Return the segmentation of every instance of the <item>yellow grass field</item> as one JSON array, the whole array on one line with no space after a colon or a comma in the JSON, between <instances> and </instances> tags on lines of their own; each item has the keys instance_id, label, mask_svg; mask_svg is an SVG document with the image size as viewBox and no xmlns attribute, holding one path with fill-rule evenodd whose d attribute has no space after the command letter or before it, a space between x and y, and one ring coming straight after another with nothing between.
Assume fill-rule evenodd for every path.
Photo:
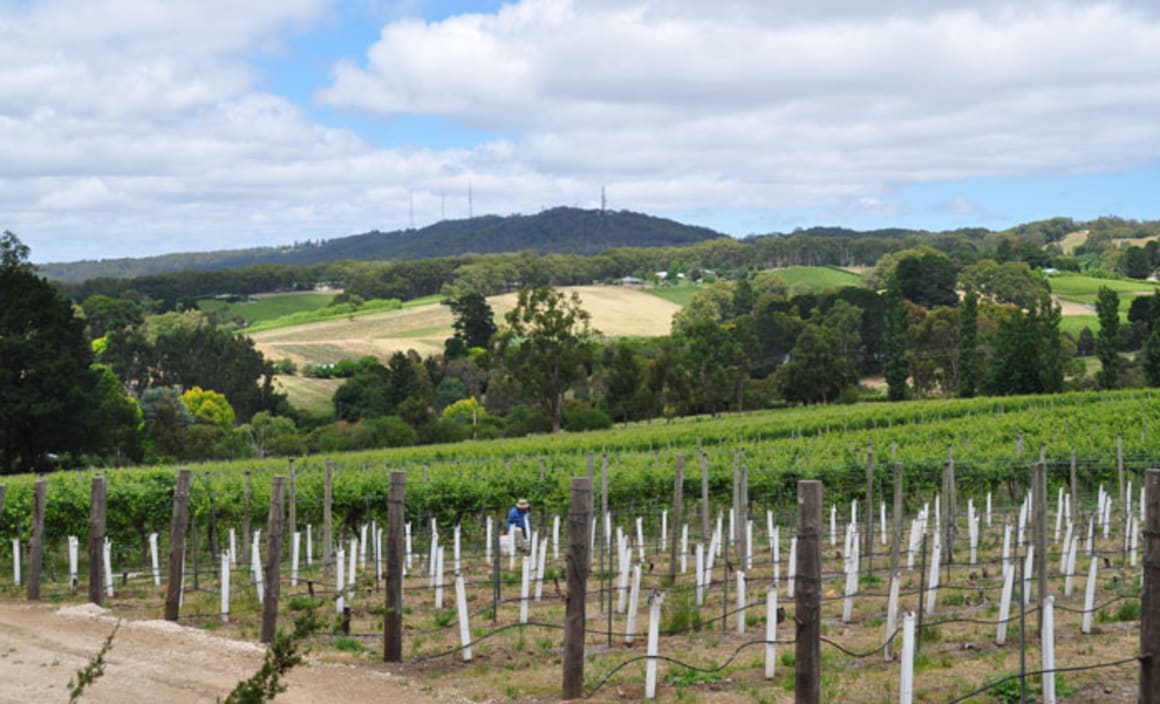
<instances>
[{"instance_id":1,"label":"yellow grass field","mask_svg":"<svg viewBox=\"0 0 1160 704\"><path fill-rule=\"evenodd\" d=\"M347 319L332 320L257 332L252 335L256 347L269 359L290 359L299 365L333 363L343 358L357 359L370 354L384 359L395 351L413 349L423 356L442 352L444 340L452 334L452 315L446 306L436 303ZM592 315L592 324L603 336L657 336L669 333L672 316L681 306L635 289L600 286L584 286L561 289L567 292L578 292L584 309ZM488 299L498 320L515 305L517 295L512 293Z\"/></svg>"}]
</instances>

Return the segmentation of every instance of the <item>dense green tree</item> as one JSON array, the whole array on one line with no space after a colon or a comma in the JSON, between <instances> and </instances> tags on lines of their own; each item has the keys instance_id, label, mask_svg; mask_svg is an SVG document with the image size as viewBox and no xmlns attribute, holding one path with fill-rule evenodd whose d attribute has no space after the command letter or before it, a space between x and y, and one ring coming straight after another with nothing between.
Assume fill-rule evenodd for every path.
<instances>
[{"instance_id":1,"label":"dense green tree","mask_svg":"<svg viewBox=\"0 0 1160 704\"><path fill-rule=\"evenodd\" d=\"M98 377L91 415L99 421L99 430L95 438L95 452L111 461L116 466L131 462L139 462L143 459L145 431L144 417L140 404L128 394L120 380L108 366L98 364L92 366Z\"/></svg>"},{"instance_id":2,"label":"dense green tree","mask_svg":"<svg viewBox=\"0 0 1160 704\"><path fill-rule=\"evenodd\" d=\"M586 366L592 362L591 338L598 333L590 326L590 314L582 308L579 296L574 291L569 297L551 286L521 289L516 305L505 317L506 324L497 337L497 350L506 367L524 390L527 397L533 399L551 420L553 433L561 430L563 396L573 383L587 374Z\"/></svg>"},{"instance_id":3,"label":"dense green tree","mask_svg":"<svg viewBox=\"0 0 1160 704\"><path fill-rule=\"evenodd\" d=\"M861 336L863 313L862 309L841 299L837 299L822 317L822 325L833 333L837 341L840 353L850 370L856 370L858 366L858 352L861 342Z\"/></svg>"},{"instance_id":4,"label":"dense green tree","mask_svg":"<svg viewBox=\"0 0 1160 704\"><path fill-rule=\"evenodd\" d=\"M120 330L139 325L143 322L143 311L135 301L118 298L114 298L100 294L96 294L89 297L81 304L87 324L89 337L95 339L103 337L113 330Z\"/></svg>"},{"instance_id":5,"label":"dense green tree","mask_svg":"<svg viewBox=\"0 0 1160 704\"><path fill-rule=\"evenodd\" d=\"M293 456L302 454L305 450L305 445L298 433L293 421L289 418L274 415L266 411L260 411L253 416L249 425L251 439L259 457L276 456Z\"/></svg>"},{"instance_id":6,"label":"dense green tree","mask_svg":"<svg viewBox=\"0 0 1160 704\"><path fill-rule=\"evenodd\" d=\"M979 386L980 364L978 341L978 299L974 289L968 289L960 306L959 319L959 337L957 353L958 365L958 396L968 398L975 396Z\"/></svg>"},{"instance_id":7,"label":"dense green tree","mask_svg":"<svg viewBox=\"0 0 1160 704\"><path fill-rule=\"evenodd\" d=\"M973 290L980 296L998 303L1012 304L1024 308L1034 305L1042 295L1050 292L1048 284L1042 273L1034 270L1024 262L1006 262L1001 264L991 259L986 259L963 269L958 278L959 286L966 290Z\"/></svg>"},{"instance_id":8,"label":"dense green tree","mask_svg":"<svg viewBox=\"0 0 1160 704\"><path fill-rule=\"evenodd\" d=\"M956 272L953 264L944 253L932 253L916 257L906 257L899 261L896 270L896 274L903 296L908 300L923 307L950 306L956 305L958 301L956 290Z\"/></svg>"},{"instance_id":9,"label":"dense green tree","mask_svg":"<svg viewBox=\"0 0 1160 704\"><path fill-rule=\"evenodd\" d=\"M150 385L212 388L225 395L240 421L247 421L259 410L277 411L284 405L285 398L273 388L274 365L256 350L251 339L216 327L201 325L196 327L179 326L158 336L153 348L143 350L144 355L152 357Z\"/></svg>"},{"instance_id":10,"label":"dense green tree","mask_svg":"<svg viewBox=\"0 0 1160 704\"><path fill-rule=\"evenodd\" d=\"M450 354L451 358L466 355L466 350L475 347L486 348L497 330L492 309L482 294L475 291L470 291L456 298L444 300L444 304L449 306L454 316L453 324L455 344L449 344L448 350L461 350L462 354Z\"/></svg>"},{"instance_id":11,"label":"dense green tree","mask_svg":"<svg viewBox=\"0 0 1160 704\"><path fill-rule=\"evenodd\" d=\"M224 395L215 391L195 386L182 393L181 400L196 422L216 427L222 431L223 435L233 430L235 419L235 412Z\"/></svg>"},{"instance_id":12,"label":"dense green tree","mask_svg":"<svg viewBox=\"0 0 1160 704\"><path fill-rule=\"evenodd\" d=\"M888 388L888 398L893 401L903 400L908 396L907 383L909 372L907 353L909 343L908 334L908 321L905 301L897 277L890 279L886 295L884 316L885 378Z\"/></svg>"},{"instance_id":13,"label":"dense green tree","mask_svg":"<svg viewBox=\"0 0 1160 704\"><path fill-rule=\"evenodd\" d=\"M716 415L734 399L739 399L742 392L742 386L747 370L747 362L742 347L735 334L737 327L731 323L719 324L709 320L701 320L686 326L680 333L674 335L674 342L684 349L682 360L693 383L691 403L702 410Z\"/></svg>"},{"instance_id":14,"label":"dense green tree","mask_svg":"<svg viewBox=\"0 0 1160 704\"><path fill-rule=\"evenodd\" d=\"M910 359L910 374L914 393L919 396L926 396L937 391L945 395L955 394L958 386L958 370L957 359L959 319L957 309L944 306L926 312L919 308L914 309L923 315L911 328Z\"/></svg>"},{"instance_id":15,"label":"dense green tree","mask_svg":"<svg viewBox=\"0 0 1160 704\"><path fill-rule=\"evenodd\" d=\"M734 285L732 304L732 311L733 317L738 317L749 314L753 309L757 299L758 295L752 283L747 277L737 279Z\"/></svg>"},{"instance_id":16,"label":"dense green tree","mask_svg":"<svg viewBox=\"0 0 1160 704\"><path fill-rule=\"evenodd\" d=\"M148 450L154 460L172 460L184 456L185 437L186 429L194 425L194 419L180 399L180 390L173 387L154 387L145 391L140 398L148 437Z\"/></svg>"},{"instance_id":17,"label":"dense green tree","mask_svg":"<svg viewBox=\"0 0 1160 704\"><path fill-rule=\"evenodd\" d=\"M1148 338L1141 353L1141 365L1146 381L1149 386L1160 386L1160 329L1153 331Z\"/></svg>"},{"instance_id":18,"label":"dense green tree","mask_svg":"<svg viewBox=\"0 0 1160 704\"><path fill-rule=\"evenodd\" d=\"M5 232L0 239L0 332L0 468L4 471L31 471L48 468L48 454L73 456L92 447L99 419L91 413L100 375L91 368L92 351L84 332L84 322L75 316L71 304L59 296L55 288L36 274L27 261L28 249L13 233Z\"/></svg>"},{"instance_id":19,"label":"dense green tree","mask_svg":"<svg viewBox=\"0 0 1160 704\"><path fill-rule=\"evenodd\" d=\"M637 413L641 398L641 389L644 378L644 366L640 358L628 342L621 341L612 346L612 357L605 376L607 389L602 401L610 416L625 423Z\"/></svg>"},{"instance_id":20,"label":"dense green tree","mask_svg":"<svg viewBox=\"0 0 1160 704\"><path fill-rule=\"evenodd\" d=\"M841 353L837 336L831 331L816 323L807 323L792 350L789 361L778 369L775 375L775 382L783 397L789 402L811 403L832 401L853 382L854 378Z\"/></svg>"},{"instance_id":21,"label":"dense green tree","mask_svg":"<svg viewBox=\"0 0 1160 704\"><path fill-rule=\"evenodd\" d=\"M1077 339L1076 346L1076 351L1079 356L1089 356L1095 352L1095 337L1088 326L1084 326L1081 330Z\"/></svg>"},{"instance_id":22,"label":"dense green tree","mask_svg":"<svg viewBox=\"0 0 1160 704\"><path fill-rule=\"evenodd\" d=\"M1101 389L1113 389L1119 386L1119 296L1114 290L1102 285L1097 293L1096 310L1100 326L1096 341L1096 352L1102 367L1097 374L1097 382Z\"/></svg>"},{"instance_id":23,"label":"dense green tree","mask_svg":"<svg viewBox=\"0 0 1160 704\"><path fill-rule=\"evenodd\" d=\"M1034 306L1026 311L1011 307L1000 319L993 344L994 352L989 380L989 390L994 395L1053 393L1061 391L1063 382L1063 367L1058 329L1060 317L1059 309L1046 295Z\"/></svg>"},{"instance_id":24,"label":"dense green tree","mask_svg":"<svg viewBox=\"0 0 1160 704\"><path fill-rule=\"evenodd\" d=\"M1120 269L1124 275L1134 279L1146 279L1151 273L1153 267L1148 253L1144 248L1137 246L1129 246L1124 252L1119 264Z\"/></svg>"}]
</instances>

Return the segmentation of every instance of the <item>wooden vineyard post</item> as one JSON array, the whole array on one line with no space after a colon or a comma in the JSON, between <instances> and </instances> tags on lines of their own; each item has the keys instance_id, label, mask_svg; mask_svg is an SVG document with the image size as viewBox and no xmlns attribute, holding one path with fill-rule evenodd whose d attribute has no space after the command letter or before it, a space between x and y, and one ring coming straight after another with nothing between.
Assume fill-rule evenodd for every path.
<instances>
[{"instance_id":1,"label":"wooden vineyard post","mask_svg":"<svg viewBox=\"0 0 1160 704\"><path fill-rule=\"evenodd\" d=\"M280 562L284 528L284 502L286 478L277 474L272 480L267 529L267 551L265 569L264 598L262 604L262 616L261 643L273 643L276 633L278 605L280 594Z\"/></svg>"},{"instance_id":2,"label":"wooden vineyard post","mask_svg":"<svg viewBox=\"0 0 1160 704\"><path fill-rule=\"evenodd\" d=\"M388 532L386 568L387 572L386 587L386 610L384 614L384 662L402 662L403 600L403 573L405 497L406 472L401 471L392 471L390 477L388 503ZM499 559L497 551L495 560Z\"/></svg>"},{"instance_id":3,"label":"wooden vineyard post","mask_svg":"<svg viewBox=\"0 0 1160 704\"><path fill-rule=\"evenodd\" d=\"M862 537L863 543L861 554L863 572L868 574L872 572L873 534L874 519L875 511L873 488L874 465L873 458L873 443L871 439L867 442L866 455L866 490L864 516L865 526Z\"/></svg>"},{"instance_id":4,"label":"wooden vineyard post","mask_svg":"<svg viewBox=\"0 0 1160 704\"><path fill-rule=\"evenodd\" d=\"M677 454L676 461L673 495L673 521L669 536L670 540L669 579L669 584L675 584L677 574L679 538L680 528L683 518L684 454Z\"/></svg>"},{"instance_id":5,"label":"wooden vineyard post","mask_svg":"<svg viewBox=\"0 0 1160 704\"><path fill-rule=\"evenodd\" d=\"M289 474L288 517L287 522L288 529L285 532L292 538L297 531L296 490L296 467L294 459L289 459Z\"/></svg>"},{"instance_id":6,"label":"wooden vineyard post","mask_svg":"<svg viewBox=\"0 0 1160 704\"><path fill-rule=\"evenodd\" d=\"M103 602L103 546L106 533L106 478L102 476L94 476L91 481L90 498L90 513L88 531L88 549L89 571L88 589L90 602L100 606Z\"/></svg>"},{"instance_id":7,"label":"wooden vineyard post","mask_svg":"<svg viewBox=\"0 0 1160 704\"><path fill-rule=\"evenodd\" d=\"M251 531L251 472L247 469L244 473L244 492L243 523L242 530L243 550L242 554L246 556L251 555L251 542L252 538Z\"/></svg>"},{"instance_id":8,"label":"wooden vineyard post","mask_svg":"<svg viewBox=\"0 0 1160 704\"><path fill-rule=\"evenodd\" d=\"M740 549L738 556L739 569L743 571L748 570L748 562L753 549L750 544L748 527L750 514L749 505L748 482L748 466L744 459L744 451L742 451L743 457L740 470L739 501L740 507L737 521Z\"/></svg>"},{"instance_id":9,"label":"wooden vineyard post","mask_svg":"<svg viewBox=\"0 0 1160 704\"><path fill-rule=\"evenodd\" d=\"M323 515L324 528L323 533L323 580L330 580L334 556L333 546L332 503L334 466L331 458L326 458L325 463L325 473Z\"/></svg>"},{"instance_id":10,"label":"wooden vineyard post","mask_svg":"<svg viewBox=\"0 0 1160 704\"><path fill-rule=\"evenodd\" d=\"M1037 632L1041 631L1043 624L1043 608L1047 595L1048 580L1047 567L1047 504L1046 469L1043 463L1032 464L1032 477L1034 516L1033 534L1035 550L1033 569L1037 583L1036 602L1039 607L1037 614L1038 627Z\"/></svg>"},{"instance_id":11,"label":"wooden vineyard post","mask_svg":"<svg viewBox=\"0 0 1160 704\"><path fill-rule=\"evenodd\" d=\"M1079 526L1079 505L1077 501L1077 472L1076 451L1073 449L1070 454L1070 479L1071 516L1074 523Z\"/></svg>"},{"instance_id":12,"label":"wooden vineyard post","mask_svg":"<svg viewBox=\"0 0 1160 704\"><path fill-rule=\"evenodd\" d=\"M821 635L820 602L821 560L819 540L821 534L822 494L822 482L815 480L803 480L798 482L798 511L795 600L796 641L795 702L799 704L815 704L820 701L820 639Z\"/></svg>"},{"instance_id":13,"label":"wooden vineyard post","mask_svg":"<svg viewBox=\"0 0 1160 704\"><path fill-rule=\"evenodd\" d=\"M165 620L176 621L179 615L184 555L184 538L188 522L188 506L191 471L187 469L180 469L178 473L171 520L168 565L168 579L165 604Z\"/></svg>"},{"instance_id":14,"label":"wooden vineyard post","mask_svg":"<svg viewBox=\"0 0 1160 704\"><path fill-rule=\"evenodd\" d=\"M700 454L701 482L701 540L707 543L710 535L710 517L709 494L709 472L707 456L703 451Z\"/></svg>"},{"instance_id":15,"label":"wooden vineyard post","mask_svg":"<svg viewBox=\"0 0 1160 704\"><path fill-rule=\"evenodd\" d=\"M1160 704L1160 469L1147 469L1145 485L1144 547L1143 558L1144 580L1141 602L1142 611L1141 626L1139 700L1140 704Z\"/></svg>"},{"instance_id":16,"label":"wooden vineyard post","mask_svg":"<svg viewBox=\"0 0 1160 704\"><path fill-rule=\"evenodd\" d=\"M1119 506L1123 508L1126 516L1127 514L1124 475L1123 450L1123 438L1122 434L1117 434L1116 439L1116 459Z\"/></svg>"},{"instance_id":17,"label":"wooden vineyard post","mask_svg":"<svg viewBox=\"0 0 1160 704\"><path fill-rule=\"evenodd\" d=\"M591 482L585 477L573 477L571 483L571 493L568 520L568 536L569 544L566 565L567 595L566 602L564 659L563 666L563 700L576 699L583 696L584 671L584 647L586 623L586 582L588 574L588 540L592 508L592 493Z\"/></svg>"},{"instance_id":18,"label":"wooden vineyard post","mask_svg":"<svg viewBox=\"0 0 1160 704\"><path fill-rule=\"evenodd\" d=\"M45 517L46 483L44 479L40 479L34 483L33 494L32 519L32 531L29 545L30 549L28 571L27 598L31 600L38 600L40 596L40 576L43 562Z\"/></svg>"},{"instance_id":19,"label":"wooden vineyard post","mask_svg":"<svg viewBox=\"0 0 1160 704\"><path fill-rule=\"evenodd\" d=\"M894 584L900 580L900 571L899 567L901 543L903 532L903 466L902 462L896 462L894 466L893 511L893 534L891 539L890 568L891 592L893 593L896 588ZM893 655L893 640L886 644L886 654L889 660ZM893 601L892 606L897 610L897 603ZM894 633L888 633L887 638L891 637Z\"/></svg>"}]
</instances>

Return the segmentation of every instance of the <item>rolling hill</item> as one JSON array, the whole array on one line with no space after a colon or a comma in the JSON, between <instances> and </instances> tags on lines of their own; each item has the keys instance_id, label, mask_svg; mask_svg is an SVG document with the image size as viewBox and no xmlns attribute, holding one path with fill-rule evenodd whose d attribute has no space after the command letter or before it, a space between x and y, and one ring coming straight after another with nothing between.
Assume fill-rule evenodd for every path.
<instances>
[{"instance_id":1,"label":"rolling hill","mask_svg":"<svg viewBox=\"0 0 1160 704\"><path fill-rule=\"evenodd\" d=\"M272 264L292 266L322 264L346 259L379 261L432 258L471 253L479 254L526 251L544 253L595 254L611 247L684 245L725 236L710 229L682 224L676 221L628 211L606 211L559 207L532 215L482 216L460 220L446 220L420 229L385 232L375 231L327 240L310 241L289 246L169 254L151 257L37 264L38 271L50 280L73 283L104 277L127 278L187 270L206 271Z\"/></svg>"}]
</instances>

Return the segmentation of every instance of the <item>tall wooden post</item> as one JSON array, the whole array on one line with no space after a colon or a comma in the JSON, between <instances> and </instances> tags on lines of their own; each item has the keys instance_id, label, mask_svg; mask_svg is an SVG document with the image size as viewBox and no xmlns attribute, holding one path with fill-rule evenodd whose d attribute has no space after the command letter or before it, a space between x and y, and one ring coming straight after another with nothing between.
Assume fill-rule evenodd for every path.
<instances>
[{"instance_id":1,"label":"tall wooden post","mask_svg":"<svg viewBox=\"0 0 1160 704\"><path fill-rule=\"evenodd\" d=\"M251 553L251 542L252 538L251 531L251 496L252 490L251 483L252 481L250 469L244 472L244 498L242 536L243 540L243 545L242 554L248 557Z\"/></svg>"},{"instance_id":2,"label":"tall wooden post","mask_svg":"<svg viewBox=\"0 0 1160 704\"><path fill-rule=\"evenodd\" d=\"M1070 477L1071 519L1078 527L1079 523L1079 505L1077 501L1077 469L1076 452L1073 448L1070 453Z\"/></svg>"},{"instance_id":3,"label":"tall wooden post","mask_svg":"<svg viewBox=\"0 0 1160 704\"><path fill-rule=\"evenodd\" d=\"M1140 704L1160 704L1160 469L1148 469L1145 478L1145 510L1143 566L1144 580L1141 602L1142 611L1141 626L1139 700Z\"/></svg>"},{"instance_id":4,"label":"tall wooden post","mask_svg":"<svg viewBox=\"0 0 1160 704\"><path fill-rule=\"evenodd\" d=\"M173 510L171 521L168 562L168 579L165 604L165 620L176 621L179 617L182 577L184 558L184 541L188 520L188 506L191 471L187 469L179 469L174 497Z\"/></svg>"},{"instance_id":5,"label":"tall wooden post","mask_svg":"<svg viewBox=\"0 0 1160 704\"><path fill-rule=\"evenodd\" d=\"M897 462L894 466L894 476L893 497L892 534L890 542L890 560L889 573L892 585L894 580L900 580L900 554L903 531L903 489L903 463ZM892 641L886 644L886 656L892 659L894 650Z\"/></svg>"},{"instance_id":6,"label":"tall wooden post","mask_svg":"<svg viewBox=\"0 0 1160 704\"><path fill-rule=\"evenodd\" d=\"M586 621L586 582L588 574L589 554L588 541L592 508L592 490L590 480L585 477L573 477L571 483L571 492L568 519L568 537L569 543L566 567L567 592L566 603L563 675L563 700L576 699L583 696L584 648Z\"/></svg>"},{"instance_id":7,"label":"tall wooden post","mask_svg":"<svg viewBox=\"0 0 1160 704\"><path fill-rule=\"evenodd\" d=\"M1038 623L1037 632L1042 630L1042 607L1046 600L1048 584L1047 561L1047 494L1045 465L1041 463L1034 463L1031 470L1033 493L1034 519L1033 534L1035 549L1033 568L1037 584L1036 603L1040 607L1037 611Z\"/></svg>"},{"instance_id":8,"label":"tall wooden post","mask_svg":"<svg viewBox=\"0 0 1160 704\"><path fill-rule=\"evenodd\" d=\"M386 600L386 610L384 616L384 662L402 662L403 600L403 575L405 496L406 473L401 471L392 471L390 477L388 503L388 522Z\"/></svg>"},{"instance_id":9,"label":"tall wooden post","mask_svg":"<svg viewBox=\"0 0 1160 704\"><path fill-rule=\"evenodd\" d=\"M331 458L326 458L325 463L323 518L324 525L323 532L323 580L330 580L334 558L333 541L332 506L333 480L334 467Z\"/></svg>"},{"instance_id":10,"label":"tall wooden post","mask_svg":"<svg viewBox=\"0 0 1160 704\"><path fill-rule=\"evenodd\" d=\"M1119 505L1126 516L1128 511L1126 504L1126 500L1124 476L1123 449L1123 438L1122 434L1117 434L1116 439L1116 450L1117 472L1119 495Z\"/></svg>"},{"instance_id":11,"label":"tall wooden post","mask_svg":"<svg viewBox=\"0 0 1160 704\"><path fill-rule=\"evenodd\" d=\"M6 484L0 484L0 516L2 516L3 512L4 503L6 494Z\"/></svg>"},{"instance_id":12,"label":"tall wooden post","mask_svg":"<svg viewBox=\"0 0 1160 704\"><path fill-rule=\"evenodd\" d=\"M864 508L864 527L862 539L861 561L864 572L868 574L872 572L872 557L874 545L873 540L875 510L874 503L874 479L873 441L868 439L866 450L866 492Z\"/></svg>"},{"instance_id":13,"label":"tall wooden post","mask_svg":"<svg viewBox=\"0 0 1160 704\"><path fill-rule=\"evenodd\" d=\"M28 572L27 596L28 600L38 600L40 596L40 577L43 563L45 518L46 484L45 479L40 479L34 483L33 492L32 521L32 531L29 545L30 549Z\"/></svg>"},{"instance_id":14,"label":"tall wooden post","mask_svg":"<svg viewBox=\"0 0 1160 704\"><path fill-rule=\"evenodd\" d=\"M709 493L709 472L707 456L703 451L700 454L701 482L701 533L702 539L707 545L710 538L710 516Z\"/></svg>"},{"instance_id":15,"label":"tall wooden post","mask_svg":"<svg viewBox=\"0 0 1160 704\"><path fill-rule=\"evenodd\" d=\"M278 605L280 594L280 563L284 529L284 502L286 478L277 474L272 480L267 529L267 552L264 570L264 588L265 592L262 607L261 643L272 643L276 633Z\"/></svg>"},{"instance_id":16,"label":"tall wooden post","mask_svg":"<svg viewBox=\"0 0 1160 704\"><path fill-rule=\"evenodd\" d=\"M822 503L822 482L814 480L798 481L798 511L795 601L796 640L795 703L800 704L815 704L820 701L820 639L821 635L820 604L821 561L820 546Z\"/></svg>"},{"instance_id":17,"label":"tall wooden post","mask_svg":"<svg viewBox=\"0 0 1160 704\"><path fill-rule=\"evenodd\" d=\"M88 548L89 568L88 589L90 602L99 605L103 603L104 592L103 555L103 545L106 535L106 478L102 476L94 476L91 481L90 498L90 513L88 529Z\"/></svg>"},{"instance_id":18,"label":"tall wooden post","mask_svg":"<svg viewBox=\"0 0 1160 704\"><path fill-rule=\"evenodd\" d=\"M741 549L742 545L737 536L743 531L740 503L740 478L739 453L736 448L733 453L732 500L732 516L733 520L729 522L730 535L725 540L725 545L732 545Z\"/></svg>"},{"instance_id":19,"label":"tall wooden post","mask_svg":"<svg viewBox=\"0 0 1160 704\"><path fill-rule=\"evenodd\" d=\"M679 538L683 517L684 454L678 454L676 458L672 507L673 513L673 520L669 532L670 545L669 568L669 584L676 584L677 566L679 558Z\"/></svg>"},{"instance_id":20,"label":"tall wooden post","mask_svg":"<svg viewBox=\"0 0 1160 704\"><path fill-rule=\"evenodd\" d=\"M747 570L746 563L752 549L749 543L749 532L747 528L750 514L749 507L750 507L748 489L748 466L744 459L744 449L742 455L743 459L740 470L739 503L738 529L740 550L738 563L741 570Z\"/></svg>"},{"instance_id":21,"label":"tall wooden post","mask_svg":"<svg viewBox=\"0 0 1160 704\"><path fill-rule=\"evenodd\" d=\"M288 530L285 532L292 537L297 530L296 491L296 465L294 459L289 459L289 474L288 521L287 519Z\"/></svg>"}]
</instances>

